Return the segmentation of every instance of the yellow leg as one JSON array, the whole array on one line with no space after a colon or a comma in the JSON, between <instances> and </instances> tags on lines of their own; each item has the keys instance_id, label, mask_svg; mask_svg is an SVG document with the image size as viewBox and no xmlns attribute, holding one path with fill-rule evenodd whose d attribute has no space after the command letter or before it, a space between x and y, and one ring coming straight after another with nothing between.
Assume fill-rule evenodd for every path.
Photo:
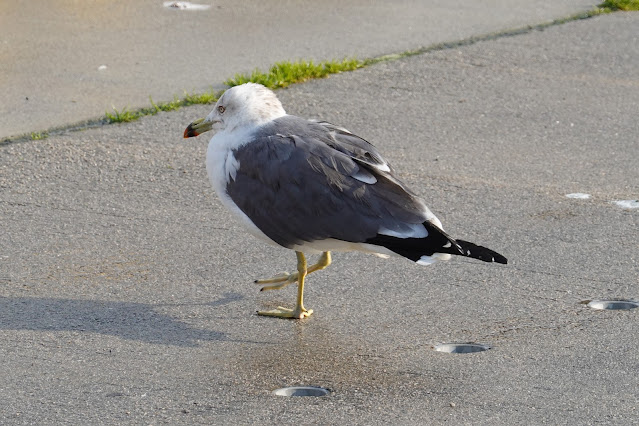
<instances>
[{"instance_id":1,"label":"yellow leg","mask_svg":"<svg viewBox=\"0 0 639 426\"><path fill-rule=\"evenodd\" d=\"M296 280L298 283L298 290L296 307L291 309L280 307L276 309L268 311L258 311L258 315L279 317L282 318L288 318L301 319L311 315L313 311L305 309L303 305L303 296L305 277L314 268L313 270L323 269L330 264L330 253L328 252L323 253L318 263L308 268L305 256L302 252L296 252L297 258L297 267ZM286 284L275 286L269 286L269 289L274 288L281 288L291 283L287 280ZM317 265L323 262L324 266L319 266Z\"/></svg>"},{"instance_id":2,"label":"yellow leg","mask_svg":"<svg viewBox=\"0 0 639 426\"><path fill-rule=\"evenodd\" d=\"M294 282L298 282L298 272L293 273L291 274L287 272L283 272L269 279L259 279L254 282L260 285L264 285L261 291L279 289L285 287ZM332 263L330 251L327 251L322 253L322 254L316 263L307 268L307 274L324 269ZM272 284L275 283L274 285L265 285L266 284Z\"/></svg>"}]
</instances>

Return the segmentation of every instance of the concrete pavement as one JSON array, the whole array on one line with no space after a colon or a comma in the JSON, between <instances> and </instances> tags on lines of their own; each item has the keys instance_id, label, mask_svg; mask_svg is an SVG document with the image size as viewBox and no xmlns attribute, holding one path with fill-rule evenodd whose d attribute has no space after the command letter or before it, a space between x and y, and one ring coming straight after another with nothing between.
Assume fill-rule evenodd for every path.
<instances>
[{"instance_id":1,"label":"concrete pavement","mask_svg":"<svg viewBox=\"0 0 639 426\"><path fill-rule=\"evenodd\" d=\"M0 139L24 133L36 132L101 117L107 110L150 106L149 96L156 101L168 101L187 92L220 88L223 81L239 72L249 72L258 67L265 69L277 61L303 59L338 59L355 56L364 58L411 49L451 40L543 22L592 9L597 2L582 0L547 0L531 2L522 0L438 1L371 2L365 1L283 1L240 2L229 0L203 1L213 7L202 12L163 7L163 2L157 0L131 1L121 0L82 2L67 0L30 0L5 2L0 7Z\"/></svg>"},{"instance_id":2,"label":"concrete pavement","mask_svg":"<svg viewBox=\"0 0 639 426\"><path fill-rule=\"evenodd\" d=\"M505 38L384 63L277 92L289 113L321 118L343 125L376 144L415 191L424 197L452 235L486 245L507 255L511 263L503 267L458 259L424 268L399 259L383 260L360 254L336 254L333 266L309 278L305 303L316 311L306 322L255 317L254 310L293 302L294 290L259 293L251 280L293 267L293 253L269 248L242 232L215 198L204 173L205 139L181 140L182 128L211 107L196 106L145 118L137 122L0 146L1 289L0 344L0 422L8 424L262 424L266 423L365 424L631 424L636 421L639 398L637 320L638 311L593 311L580 302L598 298L638 298L638 210L621 209L610 201L639 197L636 103L639 98L638 13L617 13ZM333 395L323 398L286 398L270 395L274 388L300 384L325 386ZM492 350L474 354L446 354L432 350L436 343L472 341L490 345ZM591 193L591 199L569 199L565 193Z\"/></svg>"}]
</instances>

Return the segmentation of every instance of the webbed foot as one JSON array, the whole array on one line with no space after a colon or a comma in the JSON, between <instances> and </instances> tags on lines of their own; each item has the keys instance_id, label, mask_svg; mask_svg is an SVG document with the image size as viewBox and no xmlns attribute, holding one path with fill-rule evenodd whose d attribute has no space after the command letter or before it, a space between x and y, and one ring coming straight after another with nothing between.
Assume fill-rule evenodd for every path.
<instances>
[{"instance_id":1,"label":"webbed foot","mask_svg":"<svg viewBox=\"0 0 639 426\"><path fill-rule=\"evenodd\" d=\"M257 314L263 316L268 316L281 318L294 319L302 319L308 317L313 313L312 309L307 310L303 307L298 306L294 309L292 309L281 307L277 307L276 309L265 311L258 311Z\"/></svg>"}]
</instances>

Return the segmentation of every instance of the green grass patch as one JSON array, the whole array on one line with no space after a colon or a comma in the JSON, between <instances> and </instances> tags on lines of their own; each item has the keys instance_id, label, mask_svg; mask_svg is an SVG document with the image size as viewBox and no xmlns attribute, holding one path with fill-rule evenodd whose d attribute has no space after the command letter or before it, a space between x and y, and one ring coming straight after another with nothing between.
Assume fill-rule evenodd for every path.
<instances>
[{"instance_id":1,"label":"green grass patch","mask_svg":"<svg viewBox=\"0 0 639 426\"><path fill-rule=\"evenodd\" d=\"M271 89L283 88L295 83L299 83L312 79L324 78L331 74L355 70L364 66L364 62L356 59L343 59L342 61L328 60L317 63L301 60L294 62L286 61L275 63L266 73L256 68L251 74L237 74L232 78L228 79L223 83L231 87L250 82L261 84Z\"/></svg>"},{"instance_id":2,"label":"green grass patch","mask_svg":"<svg viewBox=\"0 0 639 426\"><path fill-rule=\"evenodd\" d=\"M171 111L176 110L182 106L182 101L175 96L173 100L169 102L164 102L156 104L150 96L149 99L153 107L151 113L153 115L161 111ZM140 111L146 112L144 109Z\"/></svg>"},{"instance_id":3,"label":"green grass patch","mask_svg":"<svg viewBox=\"0 0 639 426\"><path fill-rule=\"evenodd\" d=\"M122 110L118 110L113 106L113 113L105 112L106 117L109 123L118 123L135 121L143 115L141 110L135 111L129 111L125 106Z\"/></svg>"},{"instance_id":4,"label":"green grass patch","mask_svg":"<svg viewBox=\"0 0 639 426\"><path fill-rule=\"evenodd\" d=\"M200 94L195 94L197 93L190 94L186 92L184 97L182 100L182 105L185 106L197 104L212 104L216 102L219 98L223 92L216 92L211 89L210 91Z\"/></svg>"},{"instance_id":5,"label":"green grass patch","mask_svg":"<svg viewBox=\"0 0 639 426\"><path fill-rule=\"evenodd\" d=\"M612 11L620 10L625 11L639 11L639 0L606 0L597 6L597 7L608 9Z\"/></svg>"},{"instance_id":6,"label":"green grass patch","mask_svg":"<svg viewBox=\"0 0 639 426\"><path fill-rule=\"evenodd\" d=\"M231 87L249 82L259 83L271 89L281 88L292 84L314 79L326 77L331 74L354 70L364 66L366 62L353 59L345 59L341 61L329 60L316 63L302 60L295 62L279 62L272 66L267 73L256 69L250 74L236 74L233 78L226 80L225 84ZM146 115L154 115L161 111L172 111L184 106L199 104L214 104L224 92L211 90L200 94L186 92L183 98L174 97L173 101L156 103L150 96L151 107L131 111L126 107L121 110L113 108L113 112L106 112L106 122L111 123L118 123L134 121Z\"/></svg>"},{"instance_id":7,"label":"green grass patch","mask_svg":"<svg viewBox=\"0 0 639 426\"><path fill-rule=\"evenodd\" d=\"M33 132L30 134L31 140L42 140L48 138L49 134L45 131L46 132Z\"/></svg>"},{"instance_id":8,"label":"green grass patch","mask_svg":"<svg viewBox=\"0 0 639 426\"><path fill-rule=\"evenodd\" d=\"M134 121L144 116L154 115L162 111L173 111L185 106L197 104L211 104L216 102L222 92L216 92L212 90L199 94L190 94L186 92L183 98L179 99L176 95L173 100L168 102L160 102L156 103L150 96L149 99L152 107L141 108L136 110L130 110L126 107L120 110L113 107L113 112L106 112L105 115L107 123L118 123Z\"/></svg>"}]
</instances>

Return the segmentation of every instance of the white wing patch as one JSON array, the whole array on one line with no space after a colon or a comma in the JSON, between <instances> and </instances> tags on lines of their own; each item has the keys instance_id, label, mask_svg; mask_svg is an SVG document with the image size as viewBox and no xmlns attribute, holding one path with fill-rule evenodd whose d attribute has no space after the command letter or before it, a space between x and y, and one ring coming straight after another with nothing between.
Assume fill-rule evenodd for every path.
<instances>
[{"instance_id":1,"label":"white wing patch","mask_svg":"<svg viewBox=\"0 0 639 426\"><path fill-rule=\"evenodd\" d=\"M421 224L405 224L410 228L409 230L397 231L388 229L384 227L380 227L377 234L380 234L398 238L424 238L428 236L428 232L425 227Z\"/></svg>"},{"instance_id":2,"label":"white wing patch","mask_svg":"<svg viewBox=\"0 0 639 426\"><path fill-rule=\"evenodd\" d=\"M385 164L370 164L374 167L379 170L383 172L390 172L390 168L387 163L383 163Z\"/></svg>"},{"instance_id":3,"label":"white wing patch","mask_svg":"<svg viewBox=\"0 0 639 426\"><path fill-rule=\"evenodd\" d=\"M431 256L423 255L416 263L421 265L426 266L430 265L436 262L438 260Z\"/></svg>"},{"instance_id":4,"label":"white wing patch","mask_svg":"<svg viewBox=\"0 0 639 426\"><path fill-rule=\"evenodd\" d=\"M431 256L425 255L421 256L419 260L415 263L425 266L426 266L430 265L438 261L446 261L450 259L451 255L450 254L442 253L436 253Z\"/></svg>"},{"instance_id":5,"label":"white wing patch","mask_svg":"<svg viewBox=\"0 0 639 426\"><path fill-rule=\"evenodd\" d=\"M374 184L378 181L377 180L374 175L373 175L364 169L360 167L358 171L352 175L353 178L361 182L369 184Z\"/></svg>"},{"instance_id":6,"label":"white wing patch","mask_svg":"<svg viewBox=\"0 0 639 426\"><path fill-rule=\"evenodd\" d=\"M235 180L237 173L238 168L239 170L240 165L239 161L234 156L232 151L229 151L224 165L225 171L226 182L228 183L231 179Z\"/></svg>"}]
</instances>

